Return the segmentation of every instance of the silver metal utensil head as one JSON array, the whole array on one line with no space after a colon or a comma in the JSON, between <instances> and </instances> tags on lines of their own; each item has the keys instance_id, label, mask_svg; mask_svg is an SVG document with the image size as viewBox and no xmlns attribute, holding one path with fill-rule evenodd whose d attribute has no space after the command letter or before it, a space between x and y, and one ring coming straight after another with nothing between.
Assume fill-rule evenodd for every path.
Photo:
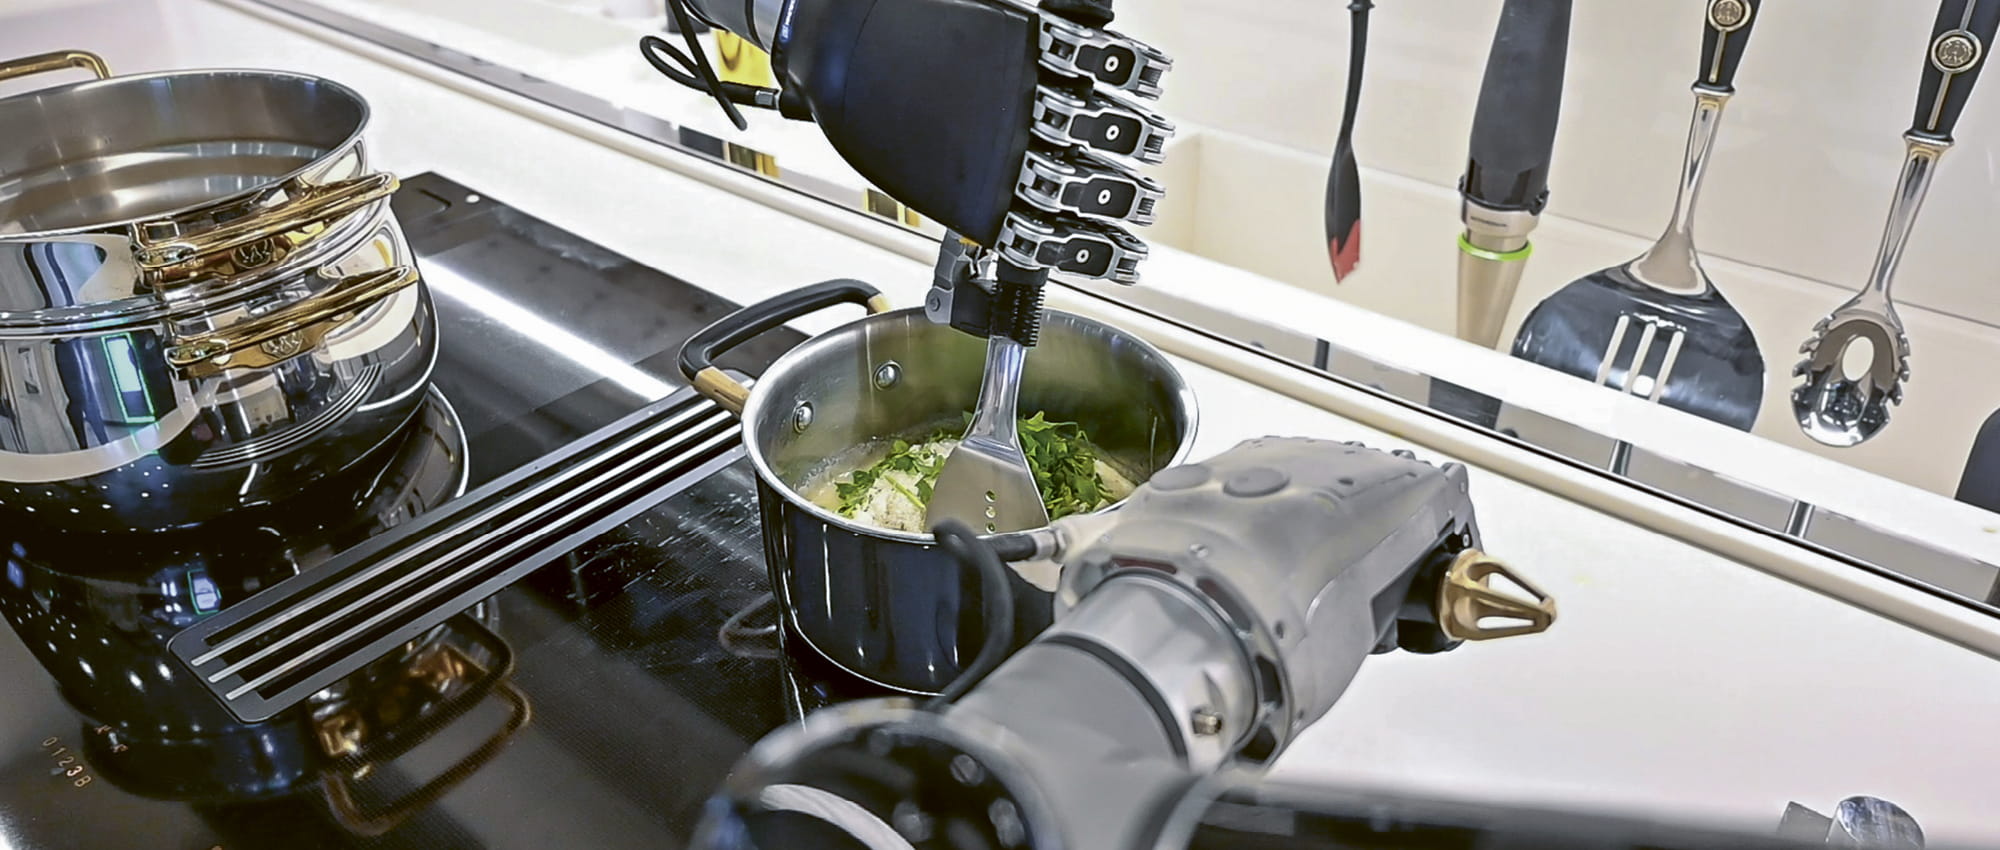
<instances>
[{"instance_id":1,"label":"silver metal utensil head","mask_svg":"<svg viewBox=\"0 0 2000 850\"><path fill-rule=\"evenodd\" d=\"M1950 140L1913 131L1905 135L1906 154L1870 276L1859 292L1816 324L1812 334L1799 348L1803 358L1794 368L1793 411L1802 431L1816 442L1835 447L1850 447L1872 438L1888 424L1890 406L1902 402L1902 384L1910 378L1910 348L1903 324L1894 307L1890 286L1938 163L1951 144ZM1851 348L1865 342L1869 349L1866 368L1847 369Z\"/></svg>"},{"instance_id":2,"label":"silver metal utensil head","mask_svg":"<svg viewBox=\"0 0 2000 850\"><path fill-rule=\"evenodd\" d=\"M1635 260L1581 277L1536 306L1516 333L1514 355L1606 386L1746 431L1752 428L1762 404L1765 370L1757 340L1743 316L1717 289L1701 265L1692 234L1694 210L1728 93L1698 84L1683 165L1681 187L1668 226L1653 246Z\"/></svg>"},{"instance_id":3,"label":"silver metal utensil head","mask_svg":"<svg viewBox=\"0 0 2000 850\"><path fill-rule=\"evenodd\" d=\"M1667 290L1637 273L1637 261L1580 277L1537 305L1523 322L1512 347L1513 355L1594 383L1746 431L1753 426L1761 406L1765 369L1754 335L1741 314L1703 277L1691 293Z\"/></svg>"},{"instance_id":4,"label":"silver metal utensil head","mask_svg":"<svg viewBox=\"0 0 2000 850\"><path fill-rule=\"evenodd\" d=\"M1862 293L1816 323L1812 337L1800 346L1802 358L1792 371L1798 380L1792 392L1793 410L1803 432L1816 441L1830 446L1849 447L1871 438L1888 424L1891 405L1899 404L1903 397L1902 383L1910 378L1908 338L1891 302L1873 293ZM1870 349L1867 367L1851 375L1845 364L1850 347L1864 341Z\"/></svg>"},{"instance_id":5,"label":"silver metal utensil head","mask_svg":"<svg viewBox=\"0 0 2000 850\"><path fill-rule=\"evenodd\" d=\"M1027 349L1012 338L996 335L988 339L987 361L979 401L964 438L948 457L935 483L927 511L927 526L953 518L987 533L1027 530L1047 526L1050 518L1018 438L1018 392Z\"/></svg>"},{"instance_id":6,"label":"silver metal utensil head","mask_svg":"<svg viewBox=\"0 0 2000 850\"><path fill-rule=\"evenodd\" d=\"M1610 386L1614 372L1620 375L1616 389L1657 403L1668 385L1686 338L1685 329L1656 317L1626 313L1618 316L1594 381L1601 386Z\"/></svg>"}]
</instances>

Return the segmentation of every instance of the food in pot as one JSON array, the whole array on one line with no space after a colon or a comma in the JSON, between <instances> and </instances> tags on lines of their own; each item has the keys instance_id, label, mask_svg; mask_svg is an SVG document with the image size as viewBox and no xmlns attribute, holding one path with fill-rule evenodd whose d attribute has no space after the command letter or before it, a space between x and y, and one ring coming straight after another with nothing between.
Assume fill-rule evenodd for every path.
<instances>
[{"instance_id":1,"label":"food in pot","mask_svg":"<svg viewBox=\"0 0 2000 850\"><path fill-rule=\"evenodd\" d=\"M859 523L910 533L926 533L927 508L935 482L949 455L958 443L957 431L941 428L921 441L893 440L885 455L879 450L864 453L860 462L838 463L803 494L819 505ZM1019 439L1051 519L1098 510L1125 498L1137 487L1132 479L1106 460L1077 423L1049 421L1042 412L1019 421Z\"/></svg>"}]
</instances>

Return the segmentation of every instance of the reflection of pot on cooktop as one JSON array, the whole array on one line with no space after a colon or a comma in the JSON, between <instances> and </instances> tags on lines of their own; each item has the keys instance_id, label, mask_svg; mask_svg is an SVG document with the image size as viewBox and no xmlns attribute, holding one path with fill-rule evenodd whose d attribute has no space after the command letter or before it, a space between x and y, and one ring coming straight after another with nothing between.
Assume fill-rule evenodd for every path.
<instances>
[{"instance_id":1,"label":"reflection of pot on cooktop","mask_svg":"<svg viewBox=\"0 0 2000 850\"><path fill-rule=\"evenodd\" d=\"M57 683L66 701L84 717L91 764L104 779L146 797L210 802L259 800L308 790L323 794L336 821L362 834L384 830L490 758L527 717L527 704L505 682L513 658L481 609L453 618L271 721L244 725L167 653L167 639L197 621L459 495L466 484L466 442L455 414L441 396L433 395L389 457L354 474L326 480L269 511L239 514L189 530L126 537L69 535L41 540L22 538L9 543L0 580L0 613ZM358 802L351 782L408 750L493 693L510 704L510 721L446 776L380 805Z\"/></svg>"}]
</instances>

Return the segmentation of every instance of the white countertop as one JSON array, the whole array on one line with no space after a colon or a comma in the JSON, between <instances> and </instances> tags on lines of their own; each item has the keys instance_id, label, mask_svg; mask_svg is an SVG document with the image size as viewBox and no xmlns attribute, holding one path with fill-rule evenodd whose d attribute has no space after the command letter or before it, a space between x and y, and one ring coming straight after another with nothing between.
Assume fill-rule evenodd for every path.
<instances>
[{"instance_id":1,"label":"white countertop","mask_svg":"<svg viewBox=\"0 0 2000 850\"><path fill-rule=\"evenodd\" d=\"M1560 599L1562 618L1546 636L1462 648L1442 657L1389 654L1371 659L1339 705L1286 755L1277 771L1285 775L1553 805L1602 804L1773 825L1790 800L1824 810L1845 795L1868 793L1895 800L1916 815L1935 842L2000 843L2000 825L1991 819L1986 764L2000 762L2000 668L1983 656L1592 509L1493 474L1474 471L1473 491L1489 546ZM277 67L330 76L362 91L376 111L368 142L380 166L405 174L432 169L648 264L745 302L827 277L862 277L909 304L929 285L926 264L825 229L705 181L694 180L553 125L539 107L497 104L410 73L413 66L330 35L317 39L216 2L106 0L20 13L0 25L0 56L79 46L102 52L118 72L205 66ZM1266 433L1329 436L1394 449L1406 442L1190 362L1183 367L1203 406L1202 454ZM1417 357L1451 361L1453 350L1432 348Z\"/></svg>"}]
</instances>

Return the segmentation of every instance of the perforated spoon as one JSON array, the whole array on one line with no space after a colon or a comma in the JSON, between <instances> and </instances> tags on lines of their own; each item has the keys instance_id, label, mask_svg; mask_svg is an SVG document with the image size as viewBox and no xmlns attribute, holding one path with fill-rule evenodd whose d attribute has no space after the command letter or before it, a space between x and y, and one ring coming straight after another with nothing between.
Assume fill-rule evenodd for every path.
<instances>
[{"instance_id":1,"label":"perforated spoon","mask_svg":"<svg viewBox=\"0 0 2000 850\"><path fill-rule=\"evenodd\" d=\"M1944 0L1940 6L1922 75L1913 126L1905 135L1906 156L1870 277L1860 292L1815 324L1812 336L1799 348L1804 357L1796 366L1792 405L1801 429L1812 439L1830 446L1849 447L1870 439L1887 426L1891 405L1900 404L1909 375L1910 344L1889 292L1893 277L1938 163L1953 142L1951 132L1968 99L2000 21L2000 0ZM1865 339L1869 347L1868 367L1852 374L1844 365L1850 347Z\"/></svg>"}]
</instances>

